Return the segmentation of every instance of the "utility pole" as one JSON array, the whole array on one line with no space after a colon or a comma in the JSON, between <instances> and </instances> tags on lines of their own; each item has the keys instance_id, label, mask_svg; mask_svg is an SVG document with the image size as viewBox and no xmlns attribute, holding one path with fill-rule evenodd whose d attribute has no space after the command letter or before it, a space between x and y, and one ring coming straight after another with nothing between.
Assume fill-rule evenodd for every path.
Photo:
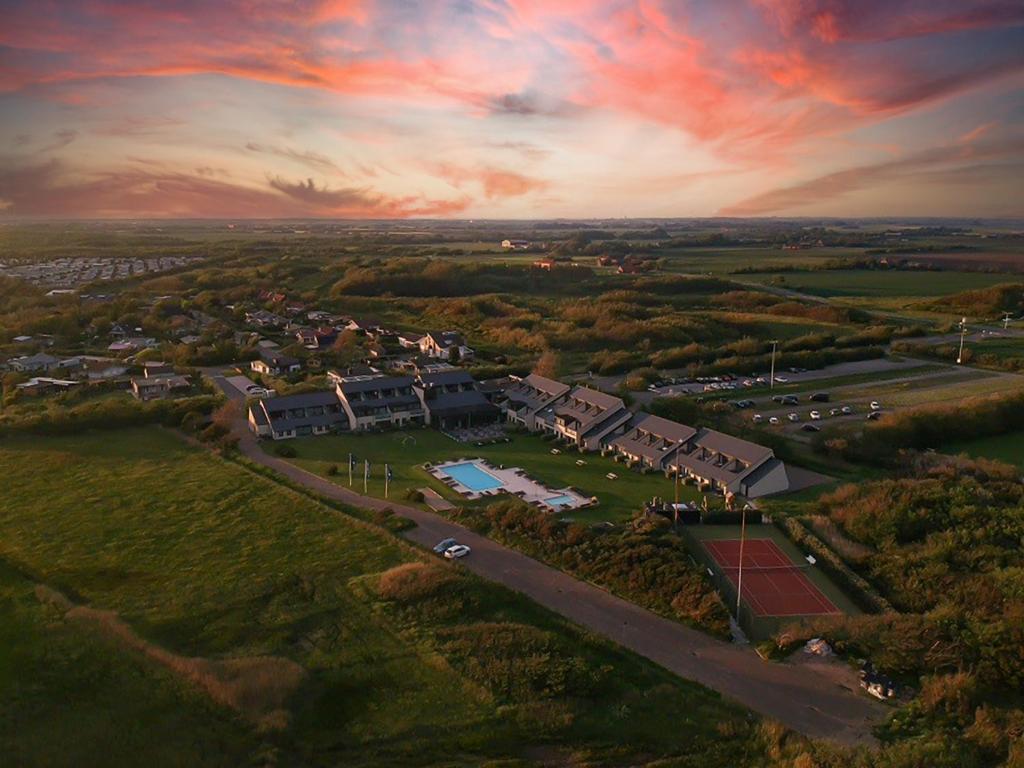
<instances>
[{"instance_id":1,"label":"utility pole","mask_svg":"<svg viewBox=\"0 0 1024 768\"><path fill-rule=\"evenodd\" d=\"M967 328L966 321L966 317L963 317L960 324L961 329L960 338L960 343L958 356L956 361L958 365L962 364L963 360L964 345Z\"/></svg>"},{"instance_id":2,"label":"utility pole","mask_svg":"<svg viewBox=\"0 0 1024 768\"><path fill-rule=\"evenodd\" d=\"M745 538L746 504L744 504L741 514L741 535L740 542L737 587L736 616L737 623L739 623L742 591L742 584L743 562Z\"/></svg>"},{"instance_id":3,"label":"utility pole","mask_svg":"<svg viewBox=\"0 0 1024 768\"><path fill-rule=\"evenodd\" d=\"M770 391L773 390L775 381L775 359L778 340L771 340L772 348L771 360L770 379Z\"/></svg>"}]
</instances>

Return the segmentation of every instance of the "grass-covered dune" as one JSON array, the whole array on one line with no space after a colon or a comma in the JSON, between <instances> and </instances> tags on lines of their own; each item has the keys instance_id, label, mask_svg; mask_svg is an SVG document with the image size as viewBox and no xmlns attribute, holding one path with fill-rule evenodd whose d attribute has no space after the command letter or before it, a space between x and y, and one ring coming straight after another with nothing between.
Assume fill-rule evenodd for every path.
<instances>
[{"instance_id":1,"label":"grass-covered dune","mask_svg":"<svg viewBox=\"0 0 1024 768\"><path fill-rule=\"evenodd\" d=\"M469 575L460 567L431 559L384 531L359 522L206 453L155 427L63 437L6 439L0 446L0 474L5 480L0 536L0 742L14 765L463 765L523 765L576 754L583 764L641 764L659 756L673 756L679 765L761 765L771 733L719 697L583 633L519 596Z\"/></svg>"}]
</instances>

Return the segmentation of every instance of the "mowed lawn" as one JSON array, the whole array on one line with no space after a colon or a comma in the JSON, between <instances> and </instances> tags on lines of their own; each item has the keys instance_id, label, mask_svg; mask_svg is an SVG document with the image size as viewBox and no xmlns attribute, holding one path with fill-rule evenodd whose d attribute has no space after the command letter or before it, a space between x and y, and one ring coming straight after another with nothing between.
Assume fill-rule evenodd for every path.
<instances>
[{"instance_id":1,"label":"mowed lawn","mask_svg":"<svg viewBox=\"0 0 1024 768\"><path fill-rule=\"evenodd\" d=\"M384 531L353 520L152 427L57 438L12 438L0 444L4 507L0 520L0 740L14 765L248 765L252 764L479 765L494 757L519 756L534 746L567 744L645 754L707 755L710 765L750 764L753 732L740 712L703 690L575 629L527 600L438 561L432 579L446 589L398 604L382 598L376 588L380 573L428 558ZM299 663L306 675L290 699L284 730L260 730L150 659L35 599L37 582L60 590L77 604L116 612L140 637L181 656L216 660L273 656ZM549 649L540 656L508 667L486 656L496 637L520 636L523 627L539 636L531 642ZM591 686L585 695L512 685L520 668L548 681L544 665L557 663ZM452 632L482 637L480 644L452 641ZM717 728L726 727L735 737L723 741Z\"/></svg>"},{"instance_id":2,"label":"mowed lawn","mask_svg":"<svg viewBox=\"0 0 1024 768\"><path fill-rule=\"evenodd\" d=\"M353 474L353 489L363 493L364 460L369 460L372 465L366 493L383 499L385 491L384 464L390 464L394 475L389 490L389 499L402 500L407 490L430 486L452 501L465 502L462 497L421 469L423 464L465 458L483 458L497 466L520 467L553 490L570 486L599 499L598 506L568 513L564 516L587 521L627 520L651 497L674 498L674 482L660 473L642 474L599 454L583 454L559 446L560 454L551 454L554 445L534 435L514 434L510 442L480 447L459 443L432 428L365 434L349 434L312 437L288 441L288 446L297 450L296 464L345 486L349 484L348 459L350 453L357 457L357 466ZM695 487L681 485L680 496L683 500L700 500ZM264 442L264 449L272 453L277 444ZM327 470L337 466L338 474L330 476ZM608 473L616 474L618 479L608 479Z\"/></svg>"}]
</instances>

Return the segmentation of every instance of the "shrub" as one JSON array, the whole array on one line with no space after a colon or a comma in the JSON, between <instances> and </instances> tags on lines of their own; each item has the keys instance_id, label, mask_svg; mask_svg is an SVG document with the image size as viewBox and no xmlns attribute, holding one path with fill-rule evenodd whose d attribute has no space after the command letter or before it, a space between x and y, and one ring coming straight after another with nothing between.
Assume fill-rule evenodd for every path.
<instances>
[{"instance_id":1,"label":"shrub","mask_svg":"<svg viewBox=\"0 0 1024 768\"><path fill-rule=\"evenodd\" d=\"M514 702L525 702L567 696L585 697L596 690L604 671L590 669L586 660L577 655L576 650L563 644L556 635L533 626L507 622L484 622L476 624L443 629L438 633L442 649L461 672L487 688L499 699Z\"/></svg>"},{"instance_id":2,"label":"shrub","mask_svg":"<svg viewBox=\"0 0 1024 768\"><path fill-rule=\"evenodd\" d=\"M444 567L439 564L419 562L411 562L396 566L382 573L377 584L378 593L383 599L403 603L414 603L435 595L459 581L460 577L454 569Z\"/></svg>"},{"instance_id":3,"label":"shrub","mask_svg":"<svg viewBox=\"0 0 1024 768\"><path fill-rule=\"evenodd\" d=\"M274 451L277 456L284 458L295 458L298 454L296 449L292 446L285 443L279 443L274 447Z\"/></svg>"}]
</instances>

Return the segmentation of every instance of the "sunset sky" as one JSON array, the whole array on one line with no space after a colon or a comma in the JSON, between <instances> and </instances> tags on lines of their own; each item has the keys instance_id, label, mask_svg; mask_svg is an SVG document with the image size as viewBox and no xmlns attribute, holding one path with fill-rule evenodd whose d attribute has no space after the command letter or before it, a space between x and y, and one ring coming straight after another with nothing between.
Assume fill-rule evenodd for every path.
<instances>
[{"instance_id":1,"label":"sunset sky","mask_svg":"<svg viewBox=\"0 0 1024 768\"><path fill-rule=\"evenodd\" d=\"M1024 206L1024 0L409 0L105 0L0 2L0 215L100 217L474 217L519 218L652 216L937 215L1022 216Z\"/></svg>"}]
</instances>

